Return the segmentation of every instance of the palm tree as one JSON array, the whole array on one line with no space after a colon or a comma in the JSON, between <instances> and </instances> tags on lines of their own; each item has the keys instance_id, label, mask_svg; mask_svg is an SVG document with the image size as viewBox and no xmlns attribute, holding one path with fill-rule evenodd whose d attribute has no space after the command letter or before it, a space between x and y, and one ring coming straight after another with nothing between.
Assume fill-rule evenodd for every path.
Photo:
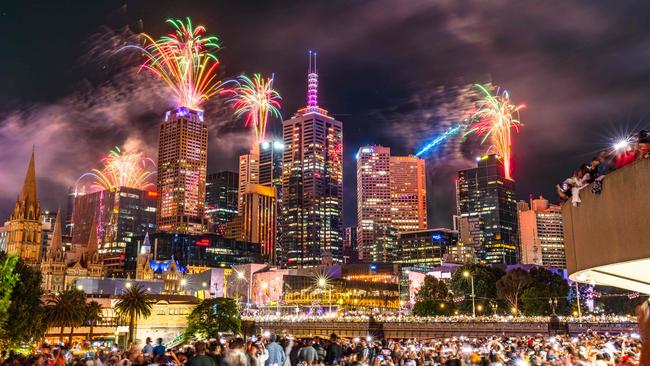
<instances>
[{"instance_id":1,"label":"palm tree","mask_svg":"<svg viewBox=\"0 0 650 366\"><path fill-rule=\"evenodd\" d=\"M49 326L60 326L60 339L63 344L63 333L64 327L70 327L70 335L69 342L72 343L72 336L74 327L82 325L85 317L85 294L77 290L67 290L54 296L46 301L46 306L45 310L47 322Z\"/></svg>"},{"instance_id":2,"label":"palm tree","mask_svg":"<svg viewBox=\"0 0 650 366\"><path fill-rule=\"evenodd\" d=\"M115 304L115 308L122 318L128 318L129 324L129 331L127 343L130 344L133 342L135 325L137 319L141 317L146 318L150 316L154 301L150 299L143 287L136 285L132 285L127 291L123 293Z\"/></svg>"},{"instance_id":3,"label":"palm tree","mask_svg":"<svg viewBox=\"0 0 650 366\"><path fill-rule=\"evenodd\" d=\"M92 340L93 331L94 325L98 322L102 320L102 306L94 300L86 304L86 309L85 320L89 327L89 331L87 339L88 343L91 344Z\"/></svg>"}]
</instances>

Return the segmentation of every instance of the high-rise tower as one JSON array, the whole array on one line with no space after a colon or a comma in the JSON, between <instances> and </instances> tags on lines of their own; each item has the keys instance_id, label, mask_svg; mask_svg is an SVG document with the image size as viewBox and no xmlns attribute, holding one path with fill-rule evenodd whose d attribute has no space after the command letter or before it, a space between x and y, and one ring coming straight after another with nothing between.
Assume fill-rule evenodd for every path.
<instances>
[{"instance_id":1,"label":"high-rise tower","mask_svg":"<svg viewBox=\"0 0 650 366\"><path fill-rule=\"evenodd\" d=\"M9 219L7 243L6 247L9 254L18 256L24 260L28 264L36 265L40 260L40 254L42 235L41 213L40 202L37 197L35 165L35 155L33 150L31 156L23 186L22 191L16 202L15 207Z\"/></svg>"},{"instance_id":2,"label":"high-rise tower","mask_svg":"<svg viewBox=\"0 0 650 366\"><path fill-rule=\"evenodd\" d=\"M426 187L425 164L424 160L413 156L391 156L390 148L376 145L361 147L357 154L357 192L358 222L357 247L360 261L381 261L386 262L391 261L391 255L395 254L393 248L397 245L396 235L391 235L392 232L404 232L427 229Z\"/></svg>"},{"instance_id":3,"label":"high-rise tower","mask_svg":"<svg viewBox=\"0 0 650 366\"><path fill-rule=\"evenodd\" d=\"M506 178L502 160L498 155L487 155L478 159L477 168L458 171L457 194L461 220L467 219L470 225L470 231L469 236L476 239L474 243L477 254L483 262L492 263L515 264L518 260L517 206L515 198L515 182Z\"/></svg>"},{"instance_id":4,"label":"high-rise tower","mask_svg":"<svg viewBox=\"0 0 650 366\"><path fill-rule=\"evenodd\" d=\"M375 244L374 232L377 225L391 225L391 205L390 148L381 146L362 146L357 153L357 241L358 258L362 261L384 261L383 253Z\"/></svg>"},{"instance_id":5,"label":"high-rise tower","mask_svg":"<svg viewBox=\"0 0 650 366\"><path fill-rule=\"evenodd\" d=\"M283 121L284 151L282 165L282 197L283 255L288 267L301 267L342 262L342 240L343 222L342 218L343 178L343 138L342 123L328 115L328 111L318 106L318 77L316 65L316 54L310 52L310 60L308 74L307 106L301 109L290 119Z\"/></svg>"},{"instance_id":6,"label":"high-rise tower","mask_svg":"<svg viewBox=\"0 0 650 366\"><path fill-rule=\"evenodd\" d=\"M564 248L563 219L560 206L549 204L549 201L540 196L539 199L531 199L530 206L525 202L518 202L520 258L522 264L533 264L549 266L560 268L566 268L566 262Z\"/></svg>"},{"instance_id":7,"label":"high-rise tower","mask_svg":"<svg viewBox=\"0 0 650 366\"><path fill-rule=\"evenodd\" d=\"M207 160L207 148L208 130L203 118L203 112L185 107L180 107L167 113L160 129L157 186L158 193L157 222L158 231L184 233L200 233L206 231L205 202L205 191Z\"/></svg>"}]
</instances>

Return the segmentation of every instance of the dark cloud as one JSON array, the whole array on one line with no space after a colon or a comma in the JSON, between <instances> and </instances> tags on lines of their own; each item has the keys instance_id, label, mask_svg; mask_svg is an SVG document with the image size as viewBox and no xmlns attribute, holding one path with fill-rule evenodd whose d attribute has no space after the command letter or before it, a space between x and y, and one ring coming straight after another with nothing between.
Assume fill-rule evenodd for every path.
<instances>
[{"instance_id":1,"label":"dark cloud","mask_svg":"<svg viewBox=\"0 0 650 366\"><path fill-rule=\"evenodd\" d=\"M521 117L525 125L514 141L514 171L520 198L539 194L552 195L553 184L625 130L647 126L647 97L650 93L650 33L647 26L650 3L627 1L539 1L425 0L222 2L164 0L132 3L120 8L96 8L80 1L78 13L43 3L36 10L26 5L15 12L8 11L8 25L35 24L31 37L51 54L53 46L66 57L52 59L46 72L30 64L30 52L21 33L9 38L5 53L20 61L0 60L0 76L7 86L0 87L0 105L5 117L0 120L0 164L0 214L8 212L19 186L32 143L38 144L40 176L48 178L41 191L47 202L61 202L61 189L94 164L104 151L129 139L140 141L145 152L155 155L159 118L171 106L157 84L150 79L119 73L109 64L106 69L81 67L70 73L64 62L72 58L95 65L77 53L80 43L98 41L92 36L100 25L131 24L155 35L164 32L163 18L190 15L224 40L222 55L225 75L236 75L242 72L276 73L277 86L284 98L283 115L287 117L303 104L307 48L320 51L321 104L344 123L345 149L345 215L347 224L355 223L355 152L361 144L381 143L401 154L412 153L451 123L458 113L455 107L464 85L488 81L509 90L514 101L528 104ZM474 165L470 158L484 149L475 143L457 140L428 156L431 226L449 226L453 203L453 178L456 170ZM233 168L250 135L235 125L217 100L210 108L211 117L210 169ZM31 102L33 98L47 99L61 83L61 74L68 78L54 99ZM63 37L50 36L56 27ZM275 132L280 124L273 122Z\"/></svg>"}]
</instances>

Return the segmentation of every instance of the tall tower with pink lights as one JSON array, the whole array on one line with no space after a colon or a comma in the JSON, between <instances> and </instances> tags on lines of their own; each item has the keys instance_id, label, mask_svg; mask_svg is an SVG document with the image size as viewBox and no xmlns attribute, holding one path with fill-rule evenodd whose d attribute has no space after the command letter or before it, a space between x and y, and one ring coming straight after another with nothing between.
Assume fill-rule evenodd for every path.
<instances>
[{"instance_id":1,"label":"tall tower with pink lights","mask_svg":"<svg viewBox=\"0 0 650 366\"><path fill-rule=\"evenodd\" d=\"M318 105L318 87L317 54L310 51L307 78L307 106L299 109L293 117L283 122L284 149L282 163L282 192L283 202L282 213L283 239L281 244L282 262L288 267L310 267L326 264L342 263L343 203L343 138L342 123L329 115L327 111Z\"/></svg>"}]
</instances>

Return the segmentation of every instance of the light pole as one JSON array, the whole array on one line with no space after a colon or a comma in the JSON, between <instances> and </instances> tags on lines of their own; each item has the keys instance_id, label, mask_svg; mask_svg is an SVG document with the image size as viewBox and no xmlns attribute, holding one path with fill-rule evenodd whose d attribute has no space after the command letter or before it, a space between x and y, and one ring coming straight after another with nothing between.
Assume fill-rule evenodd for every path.
<instances>
[{"instance_id":1,"label":"light pole","mask_svg":"<svg viewBox=\"0 0 650 366\"><path fill-rule=\"evenodd\" d=\"M577 281L575 282L576 290L577 309L578 311L578 318L581 318L582 316L580 302L580 295L578 282Z\"/></svg>"},{"instance_id":2,"label":"light pole","mask_svg":"<svg viewBox=\"0 0 650 366\"><path fill-rule=\"evenodd\" d=\"M493 316L496 316L498 308L498 304L496 302L490 301L490 307L491 307L493 312Z\"/></svg>"},{"instance_id":3,"label":"light pole","mask_svg":"<svg viewBox=\"0 0 650 366\"><path fill-rule=\"evenodd\" d=\"M472 310L472 317L476 317L475 295L474 282L474 278L472 274L468 271L467 270L463 272L463 276L466 278L470 278L471 286Z\"/></svg>"},{"instance_id":4,"label":"light pole","mask_svg":"<svg viewBox=\"0 0 650 366\"><path fill-rule=\"evenodd\" d=\"M322 289L326 288L328 286L327 279L323 277L322 277L318 279L318 286ZM331 316L332 310L332 291L331 286L328 287L329 293L329 312Z\"/></svg>"}]
</instances>

